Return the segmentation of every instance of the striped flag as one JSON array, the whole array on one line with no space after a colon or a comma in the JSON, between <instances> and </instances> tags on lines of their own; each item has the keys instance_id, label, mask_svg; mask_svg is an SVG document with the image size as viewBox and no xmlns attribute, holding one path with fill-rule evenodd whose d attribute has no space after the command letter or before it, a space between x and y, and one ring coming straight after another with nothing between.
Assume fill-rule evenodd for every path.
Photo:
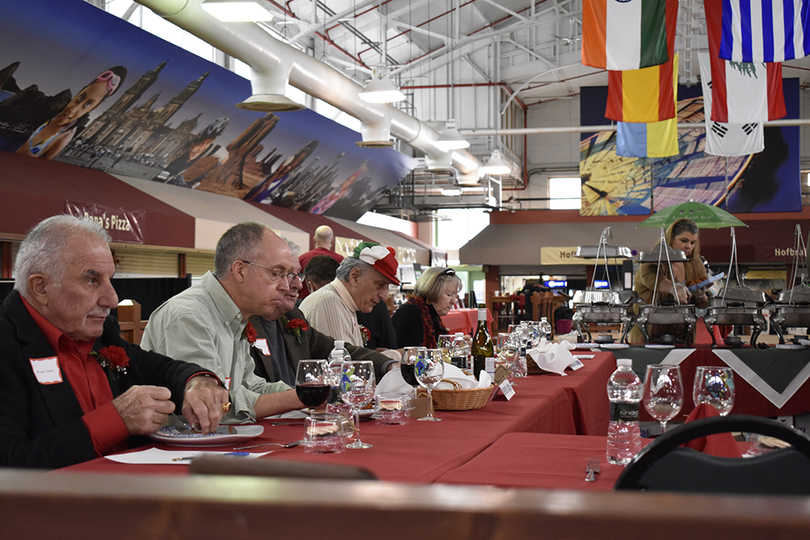
<instances>
[{"instance_id":1,"label":"striped flag","mask_svg":"<svg viewBox=\"0 0 810 540\"><path fill-rule=\"evenodd\" d=\"M718 122L732 124L760 123L784 117L786 112L782 87L781 63L743 62L731 62L719 58L717 52L720 46L722 9L721 0L708 0L705 5L712 75L712 100L711 119Z\"/></svg>"},{"instance_id":2,"label":"striped flag","mask_svg":"<svg viewBox=\"0 0 810 540\"><path fill-rule=\"evenodd\" d=\"M665 157L679 154L677 127L678 119L677 114L671 119L647 123L639 123L619 122L617 126L617 135L616 154L625 157ZM678 56L675 55L672 62L667 63L672 71L670 79L672 105L674 110L675 106L677 88Z\"/></svg>"},{"instance_id":3,"label":"striped flag","mask_svg":"<svg viewBox=\"0 0 810 540\"><path fill-rule=\"evenodd\" d=\"M633 70L662 64L668 60L665 21L665 0L583 0L583 31L582 64L598 68L613 70Z\"/></svg>"},{"instance_id":4,"label":"striped flag","mask_svg":"<svg viewBox=\"0 0 810 540\"><path fill-rule=\"evenodd\" d=\"M722 2L722 37L719 52L720 58L737 62L781 62L787 60L801 58L810 54L810 0L704 0L707 4L711 2Z\"/></svg>"},{"instance_id":5,"label":"striped flag","mask_svg":"<svg viewBox=\"0 0 810 540\"><path fill-rule=\"evenodd\" d=\"M712 60L709 53L699 53L699 60L704 101L704 106L706 129L706 136L705 153L713 155L730 157L748 155L764 151L764 131L762 123L753 123L733 124L718 122L711 119L712 109Z\"/></svg>"},{"instance_id":6,"label":"striped flag","mask_svg":"<svg viewBox=\"0 0 810 540\"><path fill-rule=\"evenodd\" d=\"M660 122L644 123L637 123L619 122L617 126L617 135L616 154L625 157L667 157L679 154L677 131L677 117Z\"/></svg>"},{"instance_id":7,"label":"striped flag","mask_svg":"<svg viewBox=\"0 0 810 540\"><path fill-rule=\"evenodd\" d=\"M666 25L668 54L670 58L665 64L636 70L608 71L608 96L605 117L616 121L631 122L656 122L672 118L676 116L673 80L673 59L678 7L678 0L666 0Z\"/></svg>"}]
</instances>

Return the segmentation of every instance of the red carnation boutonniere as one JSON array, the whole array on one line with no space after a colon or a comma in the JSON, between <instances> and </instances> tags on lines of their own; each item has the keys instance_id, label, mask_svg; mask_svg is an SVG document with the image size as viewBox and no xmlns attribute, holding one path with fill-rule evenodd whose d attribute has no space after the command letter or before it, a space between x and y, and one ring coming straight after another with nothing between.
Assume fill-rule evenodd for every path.
<instances>
[{"instance_id":1,"label":"red carnation boutonniere","mask_svg":"<svg viewBox=\"0 0 810 540\"><path fill-rule=\"evenodd\" d=\"M369 342L371 338L370 330L366 327L363 325L358 325L362 336L363 342L363 343L364 348Z\"/></svg>"},{"instance_id":2,"label":"red carnation boutonniere","mask_svg":"<svg viewBox=\"0 0 810 540\"><path fill-rule=\"evenodd\" d=\"M241 337L242 340L247 340L250 345L252 345L256 342L257 338L257 333L255 329L249 321L243 331Z\"/></svg>"},{"instance_id":3,"label":"red carnation boutonniere","mask_svg":"<svg viewBox=\"0 0 810 540\"><path fill-rule=\"evenodd\" d=\"M111 374L113 378L117 380L119 373L126 375L130 360L126 352L122 347L112 345L103 348L98 351L91 351L90 354L96 358L101 366Z\"/></svg>"},{"instance_id":4,"label":"red carnation boutonniere","mask_svg":"<svg viewBox=\"0 0 810 540\"><path fill-rule=\"evenodd\" d=\"M299 346L301 343L301 333L309 329L308 325L306 321L298 318L289 320L285 317L283 321L285 329L296 337L296 342Z\"/></svg>"}]
</instances>

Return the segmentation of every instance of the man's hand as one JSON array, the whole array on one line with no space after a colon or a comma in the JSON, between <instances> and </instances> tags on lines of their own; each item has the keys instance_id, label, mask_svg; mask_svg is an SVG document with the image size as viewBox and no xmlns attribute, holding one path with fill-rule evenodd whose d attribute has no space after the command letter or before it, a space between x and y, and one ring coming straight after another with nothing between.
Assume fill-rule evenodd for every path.
<instances>
[{"instance_id":1,"label":"man's hand","mask_svg":"<svg viewBox=\"0 0 810 540\"><path fill-rule=\"evenodd\" d=\"M203 433L209 433L216 430L225 412L222 407L230 402L230 398L227 390L219 384L214 377L199 375L193 377L188 381L184 394L182 413L188 422L200 428Z\"/></svg>"},{"instance_id":2,"label":"man's hand","mask_svg":"<svg viewBox=\"0 0 810 540\"><path fill-rule=\"evenodd\" d=\"M171 391L165 387L147 386L133 386L111 402L123 420L131 435L144 435L156 432L166 421L175 408L174 402L170 401Z\"/></svg>"}]
</instances>

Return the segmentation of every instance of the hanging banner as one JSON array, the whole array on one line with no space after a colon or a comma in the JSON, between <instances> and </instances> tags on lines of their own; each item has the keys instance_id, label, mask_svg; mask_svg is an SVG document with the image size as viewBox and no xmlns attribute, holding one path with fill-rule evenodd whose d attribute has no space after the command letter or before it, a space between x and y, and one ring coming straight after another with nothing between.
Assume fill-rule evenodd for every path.
<instances>
[{"instance_id":1,"label":"hanging banner","mask_svg":"<svg viewBox=\"0 0 810 540\"><path fill-rule=\"evenodd\" d=\"M65 210L67 214L79 217L89 218L98 222L110 235L113 242L137 243L144 244L144 238L142 230L145 220L145 212L128 210L121 208L113 208L90 203L77 202L66 200Z\"/></svg>"}]
</instances>

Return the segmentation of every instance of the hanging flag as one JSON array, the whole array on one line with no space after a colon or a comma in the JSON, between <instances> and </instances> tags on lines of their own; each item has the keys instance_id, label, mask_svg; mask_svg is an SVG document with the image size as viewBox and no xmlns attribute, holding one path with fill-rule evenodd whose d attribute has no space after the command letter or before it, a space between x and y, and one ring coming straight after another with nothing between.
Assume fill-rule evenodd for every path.
<instances>
[{"instance_id":1,"label":"hanging flag","mask_svg":"<svg viewBox=\"0 0 810 540\"><path fill-rule=\"evenodd\" d=\"M583 31L582 64L594 67L612 70L633 70L662 64L668 60L665 20L665 0L583 0Z\"/></svg>"},{"instance_id":2,"label":"hanging flag","mask_svg":"<svg viewBox=\"0 0 810 540\"><path fill-rule=\"evenodd\" d=\"M677 127L678 120L676 112L673 118L662 121L646 123L639 123L619 122L617 128L617 137L616 154L625 157L665 157L679 154ZM672 71L670 79L671 91L670 97L673 109L676 109L677 78L678 68L678 55L675 54L672 62L668 62Z\"/></svg>"},{"instance_id":3,"label":"hanging flag","mask_svg":"<svg viewBox=\"0 0 810 540\"><path fill-rule=\"evenodd\" d=\"M638 123L618 122L617 127L617 134L616 155L628 157L666 157L679 154L677 131L677 117L660 122L644 123Z\"/></svg>"},{"instance_id":4,"label":"hanging flag","mask_svg":"<svg viewBox=\"0 0 810 540\"><path fill-rule=\"evenodd\" d=\"M721 59L718 55L721 39L721 19L723 15L721 0L707 0L705 6L712 73L712 104L711 119L719 122L733 124L760 123L784 117L786 112L782 87L781 63L743 62L732 62Z\"/></svg>"},{"instance_id":5,"label":"hanging flag","mask_svg":"<svg viewBox=\"0 0 810 540\"><path fill-rule=\"evenodd\" d=\"M810 0L722 0L722 36L719 51L720 58L737 62L781 62L787 60L801 58L810 54ZM720 0L704 0L707 2L720 2Z\"/></svg>"},{"instance_id":6,"label":"hanging flag","mask_svg":"<svg viewBox=\"0 0 810 540\"><path fill-rule=\"evenodd\" d=\"M699 60L704 103L706 131L706 142L704 151L708 154L727 157L742 156L760 152L764 149L764 129L762 123L753 123L733 124L718 122L711 119L713 101L712 96L712 59L708 53L699 53Z\"/></svg>"},{"instance_id":7,"label":"hanging flag","mask_svg":"<svg viewBox=\"0 0 810 540\"><path fill-rule=\"evenodd\" d=\"M616 121L631 122L656 122L676 117L675 98L673 94L673 72L674 46L677 20L678 0L666 0L666 26L668 55L670 59L665 64L636 70L608 71L608 96L605 117Z\"/></svg>"}]
</instances>

